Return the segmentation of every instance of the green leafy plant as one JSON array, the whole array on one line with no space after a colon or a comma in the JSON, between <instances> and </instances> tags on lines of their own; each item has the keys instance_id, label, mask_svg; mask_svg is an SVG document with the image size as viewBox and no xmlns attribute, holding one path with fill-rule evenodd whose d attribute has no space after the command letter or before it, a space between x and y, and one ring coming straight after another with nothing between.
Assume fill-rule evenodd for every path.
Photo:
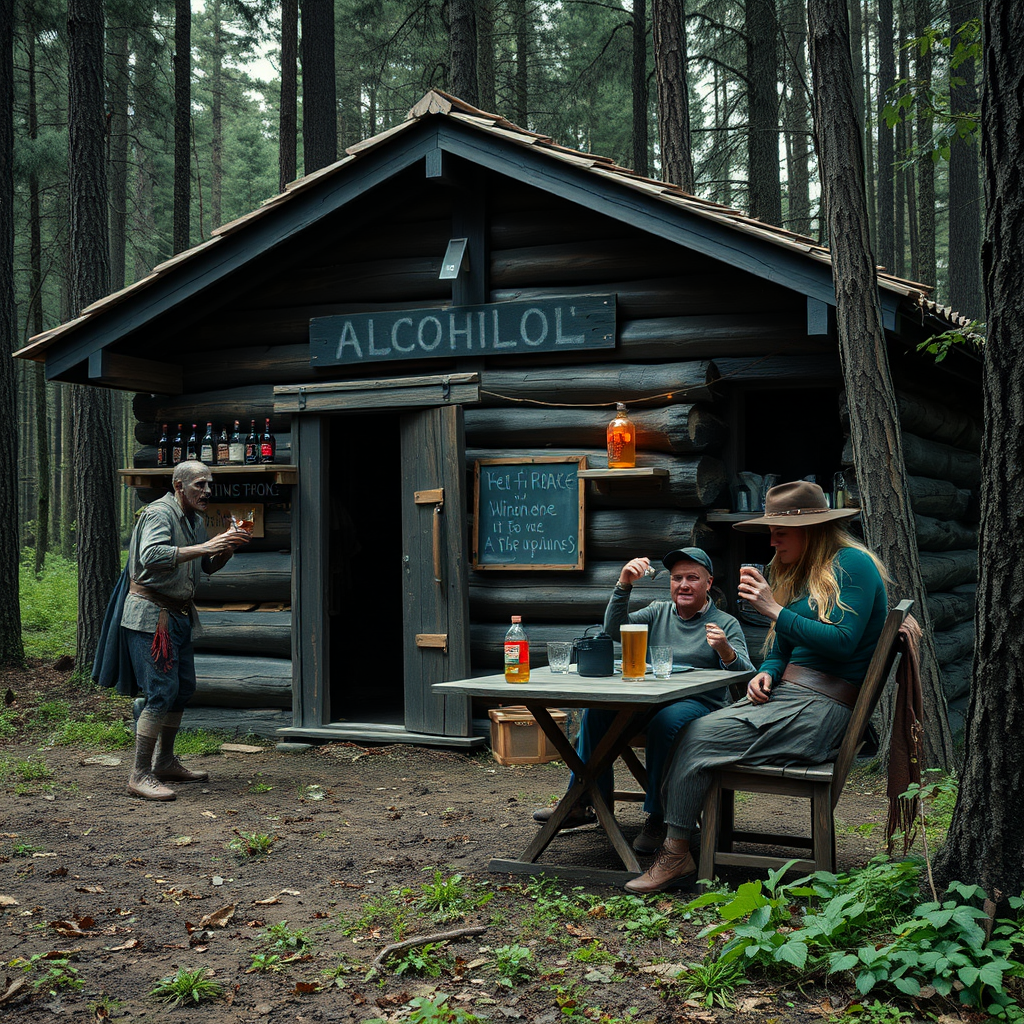
<instances>
[{"instance_id":1,"label":"green leafy plant","mask_svg":"<svg viewBox=\"0 0 1024 1024\"><path fill-rule=\"evenodd\" d=\"M238 742L236 738L227 733L200 729L183 729L178 733L175 743L175 754L180 755L210 755L219 753L221 745L225 742L230 741ZM247 742L254 738L246 737Z\"/></svg>"},{"instance_id":2,"label":"green leafy plant","mask_svg":"<svg viewBox=\"0 0 1024 1024\"><path fill-rule=\"evenodd\" d=\"M66 719L57 723L50 736L50 743L61 746L83 746L110 750L117 749L125 749L134 745L134 734L122 719L112 720L105 720L100 716L91 713L86 715L79 721Z\"/></svg>"},{"instance_id":3,"label":"green leafy plant","mask_svg":"<svg viewBox=\"0 0 1024 1024\"><path fill-rule=\"evenodd\" d=\"M531 902L530 908L525 908L520 920L522 935L535 931L549 936L562 922L580 921L587 916L589 906L582 895L582 888L576 887L570 895L565 894L559 889L555 880L539 876L529 880L523 887L523 892Z\"/></svg>"},{"instance_id":4,"label":"green leafy plant","mask_svg":"<svg viewBox=\"0 0 1024 1024\"><path fill-rule=\"evenodd\" d=\"M342 956L338 962L322 971L322 975L327 981L327 987L345 988L346 984L346 978L357 970L357 965L352 962L348 957Z\"/></svg>"},{"instance_id":5,"label":"green leafy plant","mask_svg":"<svg viewBox=\"0 0 1024 1024\"><path fill-rule=\"evenodd\" d=\"M725 961L710 955L699 963L689 963L677 977L677 982L686 998L696 1000L708 1007L717 1005L728 1010L732 1005L732 997L738 986L748 984L744 975L744 965L737 960Z\"/></svg>"},{"instance_id":6,"label":"green leafy plant","mask_svg":"<svg viewBox=\"0 0 1024 1024\"><path fill-rule=\"evenodd\" d=\"M5 757L0 759L0 783L15 779L27 782L49 779L52 774L44 759L39 757L20 758L11 760Z\"/></svg>"},{"instance_id":7,"label":"green leafy plant","mask_svg":"<svg viewBox=\"0 0 1024 1024\"><path fill-rule=\"evenodd\" d=\"M470 890L460 873L446 878L438 868L428 869L432 874L432 880L421 885L422 894L417 903L418 909L428 913L433 921L438 922L452 921L460 919L473 910L485 904L492 898L493 894L478 887L475 892Z\"/></svg>"},{"instance_id":8,"label":"green leafy plant","mask_svg":"<svg viewBox=\"0 0 1024 1024\"><path fill-rule=\"evenodd\" d=\"M76 648L77 614L77 567L75 561L63 558L55 552L48 552L42 573L36 578L33 564L34 552L26 548L22 554L19 576L19 594L23 639L26 657L55 659L64 655L73 656Z\"/></svg>"},{"instance_id":9,"label":"green leafy plant","mask_svg":"<svg viewBox=\"0 0 1024 1024\"><path fill-rule=\"evenodd\" d=\"M279 954L264 952L255 952L251 954L251 964L245 973L279 973L283 968L283 957Z\"/></svg>"},{"instance_id":10,"label":"green leafy plant","mask_svg":"<svg viewBox=\"0 0 1024 1024\"><path fill-rule=\"evenodd\" d=\"M446 950L446 943L434 942L411 948L400 953L393 954L389 959L393 962L395 975L412 974L430 977L438 977L452 966L452 959Z\"/></svg>"},{"instance_id":11,"label":"green leafy plant","mask_svg":"<svg viewBox=\"0 0 1024 1024\"><path fill-rule=\"evenodd\" d=\"M259 772L256 779L251 782L249 789L249 793L260 794L270 792L275 788L264 780Z\"/></svg>"},{"instance_id":12,"label":"green leafy plant","mask_svg":"<svg viewBox=\"0 0 1024 1024\"><path fill-rule=\"evenodd\" d=\"M599 940L593 939L588 945L579 947L569 955L574 959L585 964L593 964L613 962L616 958L612 953L603 947Z\"/></svg>"},{"instance_id":13,"label":"green leafy plant","mask_svg":"<svg viewBox=\"0 0 1024 1024\"><path fill-rule=\"evenodd\" d=\"M601 901L598 905L608 917L620 921L619 928L625 932L627 942L638 941L645 939L674 938L678 933L678 925L669 912L662 910L638 896L627 895L614 897Z\"/></svg>"},{"instance_id":14,"label":"green leafy plant","mask_svg":"<svg viewBox=\"0 0 1024 1024\"><path fill-rule=\"evenodd\" d=\"M534 958L533 953L529 948L519 945L505 945L494 949L491 954L492 958L490 968L497 976L496 980L497 984L510 988L529 979L534 970Z\"/></svg>"},{"instance_id":15,"label":"green leafy plant","mask_svg":"<svg viewBox=\"0 0 1024 1024\"><path fill-rule=\"evenodd\" d=\"M830 1019L832 1024L836 1024L840 1021L854 1019L865 1024L898 1024L902 1021L916 1019L918 1014L911 1010L903 1010L891 1003L884 1003L876 999L871 1004L861 1003L853 1003L846 1009L841 1017L834 1017Z\"/></svg>"},{"instance_id":16,"label":"green leafy plant","mask_svg":"<svg viewBox=\"0 0 1024 1024\"><path fill-rule=\"evenodd\" d=\"M342 934L349 936L375 928L382 927L389 929L395 941L399 941L405 936L409 926L406 908L399 900L397 890L367 900L360 915L349 919L342 916L341 921Z\"/></svg>"},{"instance_id":17,"label":"green leafy plant","mask_svg":"<svg viewBox=\"0 0 1024 1024\"><path fill-rule=\"evenodd\" d=\"M176 1006L181 1006L187 1003L200 1003L218 998L223 994L222 987L210 978L208 969L202 968L191 970L179 968L176 974L162 978L152 990L150 994L164 1002L172 1003Z\"/></svg>"},{"instance_id":18,"label":"green leafy plant","mask_svg":"<svg viewBox=\"0 0 1024 1024\"><path fill-rule=\"evenodd\" d=\"M448 995L439 993L432 998L422 996L413 998L406 1006L411 1010L406 1020L411 1024L479 1024L481 1018L466 1010L448 1004ZM385 1018L370 1018L364 1024L389 1024Z\"/></svg>"},{"instance_id":19,"label":"green leafy plant","mask_svg":"<svg viewBox=\"0 0 1024 1024\"><path fill-rule=\"evenodd\" d=\"M72 965L67 957L51 958L47 953L38 953L26 959L18 958L11 962L11 966L19 967L24 971L33 973L32 987L35 992L48 992L51 996L63 989L76 990L81 989L84 983L78 974L77 968Z\"/></svg>"},{"instance_id":20,"label":"green leafy plant","mask_svg":"<svg viewBox=\"0 0 1024 1024\"><path fill-rule=\"evenodd\" d=\"M241 832L236 832L236 837L228 842L227 847L242 859L256 858L268 855L271 851L278 837L256 832L249 833Z\"/></svg>"},{"instance_id":21,"label":"green leafy plant","mask_svg":"<svg viewBox=\"0 0 1024 1024\"><path fill-rule=\"evenodd\" d=\"M19 842L12 845L12 857L31 857L34 853L42 851L42 848L28 842Z\"/></svg>"},{"instance_id":22,"label":"green leafy plant","mask_svg":"<svg viewBox=\"0 0 1024 1024\"><path fill-rule=\"evenodd\" d=\"M259 936L264 942L268 949L281 953L305 955L312 950L313 943L306 930L300 929L292 929L288 927L287 921L281 921L270 926Z\"/></svg>"}]
</instances>

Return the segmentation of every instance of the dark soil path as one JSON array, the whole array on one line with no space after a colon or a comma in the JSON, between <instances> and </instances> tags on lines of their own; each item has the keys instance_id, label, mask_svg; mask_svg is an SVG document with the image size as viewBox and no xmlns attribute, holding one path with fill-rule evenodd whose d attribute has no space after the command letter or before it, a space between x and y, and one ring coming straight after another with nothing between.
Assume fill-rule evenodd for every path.
<instances>
[{"instance_id":1,"label":"dark soil path","mask_svg":"<svg viewBox=\"0 0 1024 1024\"><path fill-rule=\"evenodd\" d=\"M551 1022L566 1016L611 1022L732 1018L778 1024L828 1016L849 1003L849 992L809 984L799 993L757 983L739 990L734 1010L708 1009L658 981L664 964L683 964L703 957L698 924L680 917L686 897L652 898L649 904L671 934L648 938L626 931L612 913L618 890L553 883L567 896L561 905L548 889L486 871L491 856L521 853L535 828L529 812L551 800L565 785L564 766L499 767L489 756L411 747L363 748L342 743L289 754L270 748L190 759L210 771L210 783L180 787L177 801L160 805L128 798L124 787L131 751L96 756L97 751L27 744L23 735L0 741L0 902L0 1007L5 1019L86 1019L248 1021L276 1018L300 1021L404 1020L411 998L445 993L450 1005L496 1020ZM860 776L849 783L838 808L840 865L858 865L877 852L885 797L878 777ZM375 979L365 977L379 950L397 938L474 925L486 926L485 933L449 944L440 976L420 977L390 961ZM101 698L78 692L50 669L0 675L0 694L9 688L16 722L43 700L70 700L79 715L94 710ZM155 983L180 968L205 968L226 994L213 1002L172 1010L149 995ZM489 901L452 921L438 921L419 904L436 878L461 875L463 892ZM556 838L550 856L618 867L599 830L590 828ZM533 971L523 984L498 986L492 950L517 944L531 950ZM740 814L760 818L806 814L806 806L759 799L742 804ZM274 843L266 857L241 857L227 847L243 833L271 837ZM267 928L284 923L288 933L305 932L310 948L293 960L294 948L274 949ZM48 955L69 960L52 981L72 979L81 987L33 986L47 971ZM638 805L625 805L619 815L629 839L643 824ZM45 762L48 778L23 780L18 765ZM353 969L334 981L322 974L341 962ZM276 971L251 971L255 954ZM29 984L2 999L19 978Z\"/></svg>"}]
</instances>

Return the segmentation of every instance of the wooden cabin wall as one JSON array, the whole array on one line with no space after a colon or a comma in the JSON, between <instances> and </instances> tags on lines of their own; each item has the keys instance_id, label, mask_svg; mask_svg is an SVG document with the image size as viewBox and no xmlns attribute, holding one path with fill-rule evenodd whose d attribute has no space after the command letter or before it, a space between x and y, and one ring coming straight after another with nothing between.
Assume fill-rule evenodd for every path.
<instances>
[{"instance_id":1,"label":"wooden cabin wall","mask_svg":"<svg viewBox=\"0 0 1024 1024\"><path fill-rule=\"evenodd\" d=\"M900 387L897 394L905 460L922 571L953 734L962 731L971 686L974 640L974 617L977 582L977 561L981 436L981 417ZM852 447L848 439L843 458L853 474Z\"/></svg>"}]
</instances>

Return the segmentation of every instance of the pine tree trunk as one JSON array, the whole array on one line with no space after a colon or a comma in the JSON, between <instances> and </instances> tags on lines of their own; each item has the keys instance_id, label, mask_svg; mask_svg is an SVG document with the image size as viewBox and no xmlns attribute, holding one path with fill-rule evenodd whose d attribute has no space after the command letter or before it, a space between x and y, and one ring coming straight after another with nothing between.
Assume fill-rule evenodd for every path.
<instances>
[{"instance_id":1,"label":"pine tree trunk","mask_svg":"<svg viewBox=\"0 0 1024 1024\"><path fill-rule=\"evenodd\" d=\"M222 224L223 152L223 119L222 115L224 82L223 77L223 60L224 54L221 0L215 0L211 13L214 32L212 57L213 61L211 77L211 127L212 131L211 150L211 225L216 227Z\"/></svg>"},{"instance_id":2,"label":"pine tree trunk","mask_svg":"<svg viewBox=\"0 0 1024 1024\"><path fill-rule=\"evenodd\" d=\"M981 187L977 133L962 139L955 135L950 142L949 177L949 231L948 235L949 305L969 316L984 319L984 299L981 277ZM964 60L954 72L963 83L950 88L950 109L954 117L962 115L976 118L979 107L975 60ZM956 47L959 31L968 20L981 18L981 0L950 0L949 8L953 47Z\"/></svg>"},{"instance_id":3,"label":"pine tree trunk","mask_svg":"<svg viewBox=\"0 0 1024 1024\"><path fill-rule=\"evenodd\" d=\"M298 37L298 0L281 0L281 68L279 130L279 191L284 192L286 185L296 179L297 169L296 161L297 147L297 59Z\"/></svg>"},{"instance_id":4,"label":"pine tree trunk","mask_svg":"<svg viewBox=\"0 0 1024 1024\"><path fill-rule=\"evenodd\" d=\"M936 871L944 882L955 879L981 886L996 903L1024 892L1024 819L1018 802L1024 789L1024 760L1020 755L1020 739L1024 732L1024 668L1020 656L1020 639L1024 634L1024 590L1021 585L1024 544L1018 518L1024 502L1024 476L1020 471L1020 454L1024 447L1024 376L1020 371L1020 340L1024 335L1024 197L1024 75L1019 55L1020 40L1024 37L1024 9L1018 0L990 0L985 4L982 139L986 225L982 258L988 314L984 375L984 420L975 657L959 793L951 826L937 858Z\"/></svg>"},{"instance_id":5,"label":"pine tree trunk","mask_svg":"<svg viewBox=\"0 0 1024 1024\"><path fill-rule=\"evenodd\" d=\"M921 573L903 456L899 422L878 301L875 266L869 237L859 136L845 128L855 122L852 69L845 0L811 0L808 6L810 48L822 184L827 197L841 360L846 387L853 447L867 542L894 576L890 598L911 598L915 603L913 612L923 626L922 676L925 704L925 760L930 767L947 767L953 763L953 750Z\"/></svg>"},{"instance_id":6,"label":"pine tree trunk","mask_svg":"<svg viewBox=\"0 0 1024 1024\"><path fill-rule=\"evenodd\" d=\"M895 272L896 264L894 233L895 213L894 170L894 132L881 114L883 106L891 100L890 90L895 85L895 33L893 0L878 0L878 92L874 114L878 119L877 169L877 254L879 262L890 272Z\"/></svg>"},{"instance_id":7,"label":"pine tree trunk","mask_svg":"<svg viewBox=\"0 0 1024 1024\"><path fill-rule=\"evenodd\" d=\"M633 169L636 173L646 177L649 173L648 93L647 76L647 23L646 0L632 0L632 151Z\"/></svg>"},{"instance_id":8,"label":"pine tree trunk","mask_svg":"<svg viewBox=\"0 0 1024 1024\"><path fill-rule=\"evenodd\" d=\"M477 75L477 38L475 0L447 0L449 15L449 80L450 92L472 105L477 106L479 101Z\"/></svg>"},{"instance_id":9,"label":"pine tree trunk","mask_svg":"<svg viewBox=\"0 0 1024 1024\"><path fill-rule=\"evenodd\" d=\"M109 102L110 108L109 133L110 219L110 288L115 291L123 288L126 282L126 253L129 111L129 36L127 27L122 23L112 27L109 34L109 49L111 57L109 80Z\"/></svg>"},{"instance_id":10,"label":"pine tree trunk","mask_svg":"<svg viewBox=\"0 0 1024 1024\"><path fill-rule=\"evenodd\" d=\"M174 127L173 250L175 254L189 248L190 238L191 180L190 141L191 111L191 96L190 85L191 63L190 43L191 35L191 9L189 0L175 0L174 107Z\"/></svg>"},{"instance_id":11,"label":"pine tree trunk","mask_svg":"<svg viewBox=\"0 0 1024 1024\"><path fill-rule=\"evenodd\" d=\"M68 0L69 159L71 303L76 312L109 292L106 167L103 149L105 127L103 75L104 40L102 0ZM75 384L72 399L77 500L75 510L79 576L78 593L78 635L75 671L79 678L88 679L106 605L119 571L117 520L114 496L119 485L114 468L110 394L104 390Z\"/></svg>"},{"instance_id":12,"label":"pine tree trunk","mask_svg":"<svg viewBox=\"0 0 1024 1024\"><path fill-rule=\"evenodd\" d=\"M686 192L693 193L695 188L690 123L687 65L687 43L685 19L685 0L652 0L651 13L657 90L658 118L663 180L676 184Z\"/></svg>"},{"instance_id":13,"label":"pine tree trunk","mask_svg":"<svg viewBox=\"0 0 1024 1024\"><path fill-rule=\"evenodd\" d=\"M530 33L526 0L508 0L513 21L516 43L516 57L514 99L514 114L516 125L527 129L529 106L529 76L528 72Z\"/></svg>"},{"instance_id":14,"label":"pine tree trunk","mask_svg":"<svg viewBox=\"0 0 1024 1024\"><path fill-rule=\"evenodd\" d=\"M779 150L779 104L777 87L778 67L778 28L775 0L747 0L746 7L748 115L748 205L751 216L770 224L778 225L782 222Z\"/></svg>"},{"instance_id":15,"label":"pine tree trunk","mask_svg":"<svg viewBox=\"0 0 1024 1024\"><path fill-rule=\"evenodd\" d=\"M897 276L906 278L906 246L907 174L906 169L897 165L907 159L908 148L907 139L907 121L903 118L894 128L894 204L893 237L894 256L893 269ZM904 45L906 41L905 22L901 3L897 33L898 37L897 49L899 65L899 78L905 82L908 77L908 55Z\"/></svg>"},{"instance_id":16,"label":"pine tree trunk","mask_svg":"<svg viewBox=\"0 0 1024 1024\"><path fill-rule=\"evenodd\" d=\"M785 0L783 37L786 43L786 76L785 103L787 168L787 213L784 226L800 234L811 235L810 169L810 145L809 104L806 87L807 71L805 55L806 41L806 16L804 4L798 0Z\"/></svg>"},{"instance_id":17,"label":"pine tree trunk","mask_svg":"<svg viewBox=\"0 0 1024 1024\"><path fill-rule=\"evenodd\" d=\"M335 39L333 0L303 0L301 7L301 50L302 70L304 174L309 174L333 163L337 158Z\"/></svg>"},{"instance_id":18,"label":"pine tree trunk","mask_svg":"<svg viewBox=\"0 0 1024 1024\"><path fill-rule=\"evenodd\" d=\"M918 213L919 235L917 267L913 274L916 280L934 285L937 279L935 214L936 198L934 163L927 155L916 161L918 201L915 205ZM923 53L915 49L916 69L916 78L920 88L930 89L932 85L932 57L930 48ZM920 37L932 22L931 0L915 0L915 36ZM917 122L917 133L920 147L928 154L931 148L933 125L932 119L923 112Z\"/></svg>"},{"instance_id":19,"label":"pine tree trunk","mask_svg":"<svg viewBox=\"0 0 1024 1024\"><path fill-rule=\"evenodd\" d=\"M17 459L13 456L18 450L15 365L9 355L16 337L14 282L14 187L13 164L14 131L13 4L0 4L0 59L3 63L0 79L0 340L0 437L4 437L5 457L0 460L0 521L9 526L0 532L0 666L19 665L24 660L19 599L19 549L17 531L9 527L18 520L17 488L18 484Z\"/></svg>"},{"instance_id":20,"label":"pine tree trunk","mask_svg":"<svg viewBox=\"0 0 1024 1024\"><path fill-rule=\"evenodd\" d=\"M496 106L494 62L494 0L477 0L478 57L477 62L479 102L480 107L487 111L494 111Z\"/></svg>"},{"instance_id":21,"label":"pine tree trunk","mask_svg":"<svg viewBox=\"0 0 1024 1024\"><path fill-rule=\"evenodd\" d=\"M865 180L870 236L873 241L878 238L877 204L877 196L874 153L875 149L873 134L875 115L872 109L871 90L868 83L868 70L871 66L871 29L873 22L870 16L868 0L865 0L863 12L860 18L863 56L862 63L862 74L859 79L862 90L861 101L858 107L863 138ZM858 0L852 0L860 15L862 10Z\"/></svg>"}]
</instances>

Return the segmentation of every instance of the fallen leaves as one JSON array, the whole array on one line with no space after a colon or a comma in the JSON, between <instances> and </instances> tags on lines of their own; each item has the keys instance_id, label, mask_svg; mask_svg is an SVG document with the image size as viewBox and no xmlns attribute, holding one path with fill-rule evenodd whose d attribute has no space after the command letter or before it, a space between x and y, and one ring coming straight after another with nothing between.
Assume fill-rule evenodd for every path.
<instances>
[{"instance_id":1,"label":"fallen leaves","mask_svg":"<svg viewBox=\"0 0 1024 1024\"><path fill-rule=\"evenodd\" d=\"M266 898L254 901L254 905L273 905L281 902L280 897L286 895L295 897L302 896L298 890L290 889L282 889L275 894Z\"/></svg>"},{"instance_id":2,"label":"fallen leaves","mask_svg":"<svg viewBox=\"0 0 1024 1024\"><path fill-rule=\"evenodd\" d=\"M0 907L15 907L20 905L14 897L0 893Z\"/></svg>"},{"instance_id":3,"label":"fallen leaves","mask_svg":"<svg viewBox=\"0 0 1024 1024\"><path fill-rule=\"evenodd\" d=\"M11 1001L20 994L26 996L31 992L31 988L27 979L23 977L19 977L9 982L6 989L0 993L0 1006Z\"/></svg>"},{"instance_id":4,"label":"fallen leaves","mask_svg":"<svg viewBox=\"0 0 1024 1024\"><path fill-rule=\"evenodd\" d=\"M91 917L86 916L69 920L50 921L48 926L64 937L78 937L95 935L95 920Z\"/></svg>"},{"instance_id":5,"label":"fallen leaves","mask_svg":"<svg viewBox=\"0 0 1024 1024\"><path fill-rule=\"evenodd\" d=\"M199 927L202 928L212 927L223 928L233 919L236 909L234 904L230 904L216 910L205 916L200 920Z\"/></svg>"}]
</instances>

